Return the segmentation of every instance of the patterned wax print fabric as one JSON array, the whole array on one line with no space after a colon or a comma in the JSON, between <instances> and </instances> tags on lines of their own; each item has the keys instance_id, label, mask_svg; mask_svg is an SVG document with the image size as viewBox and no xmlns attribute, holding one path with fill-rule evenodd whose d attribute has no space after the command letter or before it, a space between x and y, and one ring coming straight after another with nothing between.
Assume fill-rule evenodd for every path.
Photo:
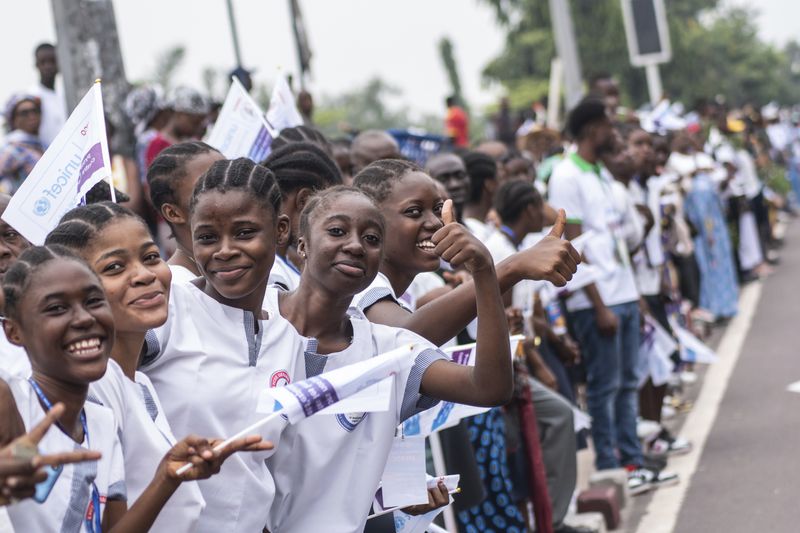
<instances>
[{"instance_id":1,"label":"patterned wax print fabric","mask_svg":"<svg viewBox=\"0 0 800 533\"><path fill-rule=\"evenodd\" d=\"M494 408L487 412L467 419L467 424L470 440L473 446L478 467L487 495L483 502L467 510L458 513L459 530L464 533L522 533L526 531L525 521L512 496L512 483L507 461L505 441L505 425L501 408Z\"/></svg>"},{"instance_id":2,"label":"patterned wax print fabric","mask_svg":"<svg viewBox=\"0 0 800 533\"><path fill-rule=\"evenodd\" d=\"M6 136L5 142L0 148L0 193L13 194L32 171L44 152L44 146L39 138L19 130L15 130Z\"/></svg>"},{"instance_id":3,"label":"patterned wax print fabric","mask_svg":"<svg viewBox=\"0 0 800 533\"><path fill-rule=\"evenodd\" d=\"M698 232L694 239L696 260L700 271L700 307L712 312L716 317L732 317L737 313L738 287L733 253L727 226L723 215L721 200L716 192L711 178L706 174L697 174L692 181L692 187L685 200L685 210L687 218L695 227Z\"/></svg>"}]
</instances>

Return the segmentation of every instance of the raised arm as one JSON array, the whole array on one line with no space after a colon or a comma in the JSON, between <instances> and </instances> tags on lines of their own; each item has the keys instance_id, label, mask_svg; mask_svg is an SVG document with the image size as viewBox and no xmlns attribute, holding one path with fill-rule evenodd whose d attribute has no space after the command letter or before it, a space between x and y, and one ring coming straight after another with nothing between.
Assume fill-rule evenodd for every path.
<instances>
[{"instance_id":1,"label":"raised arm","mask_svg":"<svg viewBox=\"0 0 800 533\"><path fill-rule=\"evenodd\" d=\"M438 346L443 344L463 330L477 315L477 295L482 291L474 278L470 281L419 308L413 313L408 313L393 301L382 301L375 304L365 312L370 321L411 330ZM501 292L505 292L524 279L546 280L562 287L570 280L580 261L580 256L568 241L561 238L566 224L565 212L561 211L558 219L549 234L533 247L515 254L496 265L496 278Z\"/></svg>"},{"instance_id":2,"label":"raised arm","mask_svg":"<svg viewBox=\"0 0 800 533\"><path fill-rule=\"evenodd\" d=\"M501 405L509 401L513 390L511 358L505 311L491 256L486 248L462 226L456 223L452 211L452 201L448 199L442 214L445 225L431 238L436 245L436 253L456 267L463 265L472 275L476 289L477 311L479 315L476 351L476 363L474 367L465 366L446 361L437 361L428 368L423 376L420 390L425 395L459 403L487 406Z\"/></svg>"}]
</instances>

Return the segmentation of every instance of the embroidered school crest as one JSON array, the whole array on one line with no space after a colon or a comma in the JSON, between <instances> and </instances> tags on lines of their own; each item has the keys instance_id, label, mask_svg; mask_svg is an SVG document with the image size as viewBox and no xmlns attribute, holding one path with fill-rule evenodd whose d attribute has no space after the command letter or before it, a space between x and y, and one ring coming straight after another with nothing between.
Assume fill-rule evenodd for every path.
<instances>
[{"instance_id":1,"label":"embroidered school crest","mask_svg":"<svg viewBox=\"0 0 800 533\"><path fill-rule=\"evenodd\" d=\"M346 431L351 432L367 417L368 413L364 412L358 413L351 413L337 414L336 418L338 422Z\"/></svg>"},{"instance_id":2,"label":"embroidered school crest","mask_svg":"<svg viewBox=\"0 0 800 533\"><path fill-rule=\"evenodd\" d=\"M270 381L270 387L280 387L285 386L291 383L290 377L287 371L283 370L275 371L271 376Z\"/></svg>"}]
</instances>

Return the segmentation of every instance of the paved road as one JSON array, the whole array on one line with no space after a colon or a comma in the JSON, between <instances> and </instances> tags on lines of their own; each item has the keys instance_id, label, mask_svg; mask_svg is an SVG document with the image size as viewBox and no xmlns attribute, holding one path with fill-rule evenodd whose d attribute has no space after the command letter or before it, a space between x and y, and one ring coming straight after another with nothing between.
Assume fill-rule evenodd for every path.
<instances>
[{"instance_id":1,"label":"paved road","mask_svg":"<svg viewBox=\"0 0 800 533\"><path fill-rule=\"evenodd\" d=\"M722 340L719 351L731 352L722 346L741 348L725 355L735 362L717 381L719 395L701 393L693 426L711 427L699 456L675 463L680 468L691 465L683 487L663 489L651 497L634 502L634 521L625 529L638 526L638 532L673 531L677 533L800 532L800 394L787 391L787 386L800 380L800 223L795 222L788 231L780 265L774 274L759 287L749 287L743 299L751 302L752 319L732 323ZM675 509L673 516L659 516L657 506L672 503ZM741 343L727 338L746 334ZM717 369L710 367L705 377L709 380ZM649 520L639 521L640 514L652 514Z\"/></svg>"}]
</instances>

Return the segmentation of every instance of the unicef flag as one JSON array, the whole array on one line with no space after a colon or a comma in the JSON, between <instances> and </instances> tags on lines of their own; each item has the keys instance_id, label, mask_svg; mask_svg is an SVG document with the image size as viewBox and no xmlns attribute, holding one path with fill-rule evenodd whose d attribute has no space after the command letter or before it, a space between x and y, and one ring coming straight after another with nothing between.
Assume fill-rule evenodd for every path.
<instances>
[{"instance_id":1,"label":"unicef flag","mask_svg":"<svg viewBox=\"0 0 800 533\"><path fill-rule=\"evenodd\" d=\"M111 167L108 149L100 83L98 79L74 110L64 126L12 198L2 218L33 244L42 245L46 236L57 224L65 213L76 206L89 190L100 181L111 177Z\"/></svg>"}]
</instances>

